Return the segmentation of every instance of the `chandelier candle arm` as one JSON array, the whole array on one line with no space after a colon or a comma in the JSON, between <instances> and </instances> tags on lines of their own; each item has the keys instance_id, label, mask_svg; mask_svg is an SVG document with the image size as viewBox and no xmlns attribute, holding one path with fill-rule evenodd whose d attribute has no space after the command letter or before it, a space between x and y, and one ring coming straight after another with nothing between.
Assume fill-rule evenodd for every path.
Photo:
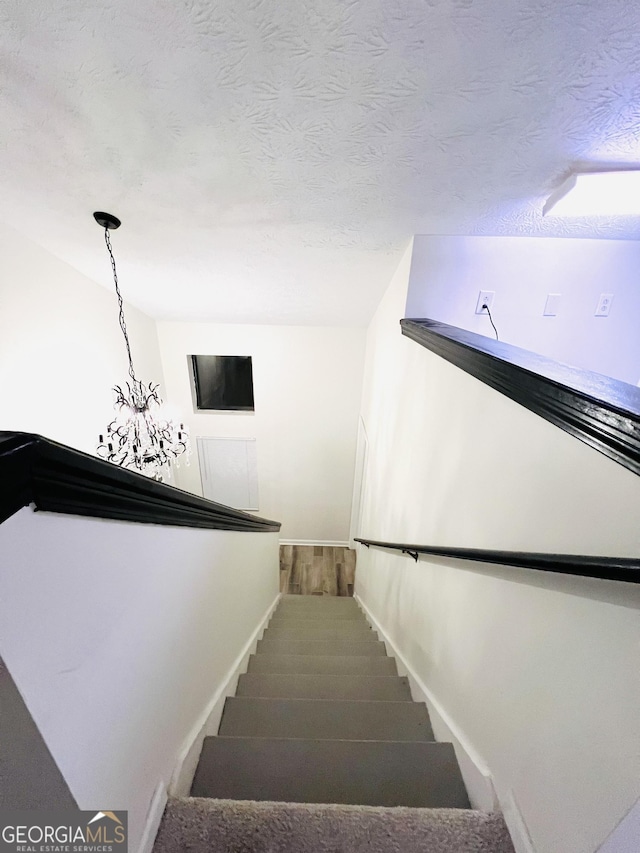
<instances>
[{"instance_id":1,"label":"chandelier candle arm","mask_svg":"<svg viewBox=\"0 0 640 853\"><path fill-rule=\"evenodd\" d=\"M150 382L146 385L136 378L124 313L124 303L119 287L116 265L108 230L120 227L120 220L110 214L96 211L94 218L104 228L106 245L110 259L115 288L119 306L119 321L125 342L129 365L130 382L126 382L126 390L120 385L114 386L116 417L108 424L106 434L100 434L97 450L98 456L119 466L131 468L160 482L169 472L172 461L178 465L182 456L188 466L191 449L189 432L182 422L178 426L162 412L163 402L158 393L159 384Z\"/></svg>"}]
</instances>

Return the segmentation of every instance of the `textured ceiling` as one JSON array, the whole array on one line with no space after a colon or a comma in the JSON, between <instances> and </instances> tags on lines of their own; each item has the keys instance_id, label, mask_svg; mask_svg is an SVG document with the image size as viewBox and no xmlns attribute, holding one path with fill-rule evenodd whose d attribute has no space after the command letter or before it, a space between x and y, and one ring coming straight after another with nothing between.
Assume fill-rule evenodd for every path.
<instances>
[{"instance_id":1,"label":"textured ceiling","mask_svg":"<svg viewBox=\"0 0 640 853\"><path fill-rule=\"evenodd\" d=\"M640 4L633 0L190 0L6 0L0 5L0 218L100 283L112 287L102 235L90 216L94 209L110 210L124 221L113 240L124 297L156 317L241 322L365 324L413 233L638 238L640 219L542 220L540 212L546 196L574 169L640 164Z\"/></svg>"}]
</instances>

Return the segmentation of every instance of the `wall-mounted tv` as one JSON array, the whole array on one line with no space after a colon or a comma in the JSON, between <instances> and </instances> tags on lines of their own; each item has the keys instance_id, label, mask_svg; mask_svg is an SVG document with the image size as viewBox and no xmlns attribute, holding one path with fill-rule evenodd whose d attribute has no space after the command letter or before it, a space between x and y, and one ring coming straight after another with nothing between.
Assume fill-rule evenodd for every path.
<instances>
[{"instance_id":1,"label":"wall-mounted tv","mask_svg":"<svg viewBox=\"0 0 640 853\"><path fill-rule=\"evenodd\" d=\"M213 411L254 411L254 400L251 356L231 356L189 355L191 369L196 410Z\"/></svg>"}]
</instances>

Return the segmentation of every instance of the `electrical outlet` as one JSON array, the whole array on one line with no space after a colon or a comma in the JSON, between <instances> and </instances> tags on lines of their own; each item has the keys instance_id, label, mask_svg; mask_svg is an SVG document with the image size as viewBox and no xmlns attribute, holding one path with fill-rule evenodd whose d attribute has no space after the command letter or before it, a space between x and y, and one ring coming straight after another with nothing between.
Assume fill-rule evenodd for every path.
<instances>
[{"instance_id":1,"label":"electrical outlet","mask_svg":"<svg viewBox=\"0 0 640 853\"><path fill-rule=\"evenodd\" d=\"M610 316L609 315L613 298L613 294L609 293L601 293L595 312L595 316L604 317Z\"/></svg>"},{"instance_id":2,"label":"electrical outlet","mask_svg":"<svg viewBox=\"0 0 640 853\"><path fill-rule=\"evenodd\" d=\"M488 306L489 310L491 310L493 303L493 299L495 295L495 291L487 291L481 290L479 293L478 299L475 311L476 314L486 314L487 312L483 308L484 304Z\"/></svg>"}]
</instances>

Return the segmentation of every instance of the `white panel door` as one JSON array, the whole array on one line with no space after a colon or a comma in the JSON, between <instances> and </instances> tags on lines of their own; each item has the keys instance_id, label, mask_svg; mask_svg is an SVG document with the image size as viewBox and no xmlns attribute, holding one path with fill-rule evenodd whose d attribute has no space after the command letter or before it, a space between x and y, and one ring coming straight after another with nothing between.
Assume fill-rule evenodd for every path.
<instances>
[{"instance_id":1,"label":"white panel door","mask_svg":"<svg viewBox=\"0 0 640 853\"><path fill-rule=\"evenodd\" d=\"M204 497L237 509L257 511L259 509L256 440L252 438L221 438L197 437L197 447Z\"/></svg>"}]
</instances>

